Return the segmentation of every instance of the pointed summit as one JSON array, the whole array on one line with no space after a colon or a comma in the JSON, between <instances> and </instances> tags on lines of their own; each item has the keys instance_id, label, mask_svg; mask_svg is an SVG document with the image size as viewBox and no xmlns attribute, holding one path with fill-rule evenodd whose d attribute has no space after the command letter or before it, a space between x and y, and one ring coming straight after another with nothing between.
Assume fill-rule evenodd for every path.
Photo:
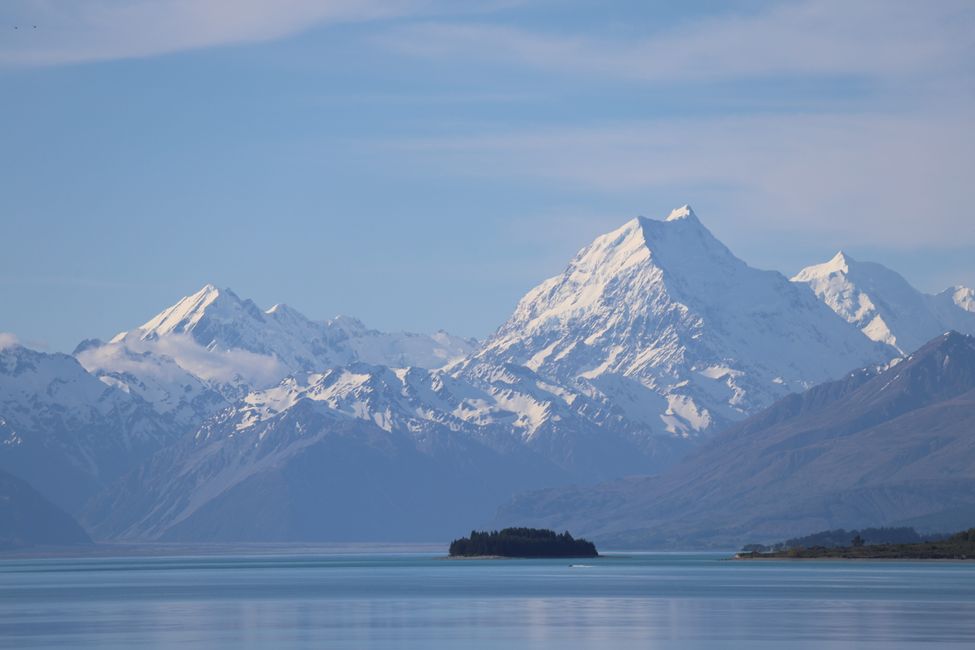
<instances>
[{"instance_id":1,"label":"pointed summit","mask_svg":"<svg viewBox=\"0 0 975 650\"><path fill-rule=\"evenodd\" d=\"M209 283L195 293L185 297L138 328L141 333L141 338L153 338L174 333L192 333L204 318L218 313L227 314L234 314L242 311L251 313L257 309L248 301L242 301L229 289L221 290Z\"/></svg>"},{"instance_id":2,"label":"pointed summit","mask_svg":"<svg viewBox=\"0 0 975 650\"><path fill-rule=\"evenodd\" d=\"M801 282L808 283L815 280L821 280L826 279L836 274L846 274L850 273L850 267L857 262L841 249L831 259L826 262L809 266L804 268L790 279L794 282Z\"/></svg>"},{"instance_id":3,"label":"pointed summit","mask_svg":"<svg viewBox=\"0 0 975 650\"><path fill-rule=\"evenodd\" d=\"M665 220L668 222L689 219L697 220L697 217L690 205L686 204L682 206L671 211L671 212Z\"/></svg>"},{"instance_id":4,"label":"pointed summit","mask_svg":"<svg viewBox=\"0 0 975 650\"><path fill-rule=\"evenodd\" d=\"M793 282L806 284L817 297L841 317L858 327L869 339L888 344L905 355L949 328L964 332L975 332L975 320L948 292L933 297L918 291L901 275L878 263L857 261L841 250L828 262L807 267L794 276Z\"/></svg>"},{"instance_id":5,"label":"pointed summit","mask_svg":"<svg viewBox=\"0 0 975 650\"><path fill-rule=\"evenodd\" d=\"M847 265L851 262L856 262L849 254L842 250L839 250L830 261L829 263L838 265L840 264Z\"/></svg>"},{"instance_id":6,"label":"pointed summit","mask_svg":"<svg viewBox=\"0 0 975 650\"><path fill-rule=\"evenodd\" d=\"M232 291L207 284L195 293L186 296L139 327L119 334L107 344L91 344L78 348L90 367L109 374L127 372L133 368L131 360L138 358L151 375L142 384L157 380L156 368L172 364L204 381L213 383L225 397L237 398L239 388L267 387L288 373L319 371L361 360L384 365L405 365L434 368L469 354L474 345L458 337L438 338L421 334L387 333L369 329L358 320L347 317L328 322L314 321L282 302L264 311L250 299L241 298Z\"/></svg>"},{"instance_id":7,"label":"pointed summit","mask_svg":"<svg viewBox=\"0 0 975 650\"><path fill-rule=\"evenodd\" d=\"M844 251L840 250L834 256L826 265L826 267L835 271L849 272L850 266L856 263L856 261Z\"/></svg>"},{"instance_id":8,"label":"pointed summit","mask_svg":"<svg viewBox=\"0 0 975 650\"><path fill-rule=\"evenodd\" d=\"M689 206L681 206L662 221L640 217L596 239L573 258L562 274L547 280L524 295L510 319L487 342L477 357L490 362L519 364L572 386L576 382L605 386L621 381L631 399L622 403L642 404L641 419L648 428L689 435L716 427L793 390L840 375L856 363L863 365L883 360L878 347L840 319L803 288L794 286L781 274L749 268L700 223Z\"/></svg>"}]
</instances>

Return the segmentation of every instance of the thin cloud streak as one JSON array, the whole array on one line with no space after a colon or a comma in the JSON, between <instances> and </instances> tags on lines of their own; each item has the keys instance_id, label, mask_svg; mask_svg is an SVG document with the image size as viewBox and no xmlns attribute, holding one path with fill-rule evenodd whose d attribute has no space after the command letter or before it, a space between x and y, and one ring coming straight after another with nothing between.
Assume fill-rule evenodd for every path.
<instances>
[{"instance_id":1,"label":"thin cloud streak","mask_svg":"<svg viewBox=\"0 0 975 650\"><path fill-rule=\"evenodd\" d=\"M432 5L432 0L93 0L80 3L65 3L46 0L16 0L4 7L5 13L26 24L37 25L37 29L18 30L0 42L0 66L38 66L144 57L215 46L268 41L291 35L320 24L358 22L398 17L420 12Z\"/></svg>"},{"instance_id":2,"label":"thin cloud streak","mask_svg":"<svg viewBox=\"0 0 975 650\"><path fill-rule=\"evenodd\" d=\"M533 178L573 189L581 187L609 194L647 191L692 185L730 188L740 196L741 223L756 227L771 226L798 232L842 235L850 244L865 242L899 246L934 245L975 245L975 230L964 206L971 204L971 191L963 176L975 166L975 138L968 111L923 116L875 115L783 115L659 120L602 127L531 130L464 137L441 137L388 142L379 146L388 147L446 174L465 174L493 178Z\"/></svg>"},{"instance_id":3,"label":"thin cloud streak","mask_svg":"<svg viewBox=\"0 0 975 650\"><path fill-rule=\"evenodd\" d=\"M930 75L933 69L963 69L975 51L975 5L951 0L935 3L845 2L818 0L777 6L756 15L706 18L673 30L627 41L617 36L612 39L534 31L497 24L473 23L437 23L415 24L391 29L376 40L400 53L437 58L449 57L530 66L543 70L651 81L721 80L782 75L861 75L890 78Z\"/></svg>"},{"instance_id":4,"label":"thin cloud streak","mask_svg":"<svg viewBox=\"0 0 975 650\"><path fill-rule=\"evenodd\" d=\"M975 244L975 233L965 208L973 198L965 170L975 168L975 96L971 62L975 59L975 4L950 0L937 3L812 1L777 4L752 15L723 13L648 34L570 34L494 23L415 23L383 31L377 42L399 53L521 71L529 68L548 75L560 74L584 87L588 79L662 89L707 89L711 83L756 79L801 81L858 79L861 93L851 105L841 92L828 95L800 112L754 111L749 114L619 121L557 127L478 128L474 135L448 135L386 143L440 172L498 179L538 179L569 191L584 189L615 197L630 192L663 194L676 188L708 188L734 198L726 204L741 227L821 236L846 242L893 246L969 246ZM713 92L743 98L748 88L725 85Z\"/></svg>"}]
</instances>

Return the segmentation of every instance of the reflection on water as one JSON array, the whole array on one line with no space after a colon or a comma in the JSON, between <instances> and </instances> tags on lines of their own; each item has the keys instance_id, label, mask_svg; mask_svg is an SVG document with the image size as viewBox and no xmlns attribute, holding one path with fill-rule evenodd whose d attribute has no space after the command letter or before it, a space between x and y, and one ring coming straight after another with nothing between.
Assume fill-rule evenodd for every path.
<instances>
[{"instance_id":1,"label":"reflection on water","mask_svg":"<svg viewBox=\"0 0 975 650\"><path fill-rule=\"evenodd\" d=\"M137 648L190 647L223 648L580 648L856 648L975 648L975 563L726 561L717 555L650 554L594 559L591 567L572 567L565 561L447 561L429 554L343 554L294 556L37 559L0 559L0 646L23 648Z\"/></svg>"}]
</instances>

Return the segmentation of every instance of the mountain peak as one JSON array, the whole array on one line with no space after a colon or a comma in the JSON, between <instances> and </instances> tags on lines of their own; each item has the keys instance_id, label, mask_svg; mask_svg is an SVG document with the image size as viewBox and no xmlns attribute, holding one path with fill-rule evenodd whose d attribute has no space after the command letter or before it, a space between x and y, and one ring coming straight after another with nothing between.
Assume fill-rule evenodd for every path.
<instances>
[{"instance_id":1,"label":"mountain peak","mask_svg":"<svg viewBox=\"0 0 975 650\"><path fill-rule=\"evenodd\" d=\"M777 273L754 269L738 258L699 221L689 206L682 206L662 220L639 217L597 238L570 261L564 272L537 285L522 298L511 317L487 342L477 357L488 362L521 364L542 375L573 383L608 386L621 381L632 398L626 403L640 403L643 424L683 435L716 426L797 387L830 378L848 369L852 357L864 365L881 360L880 349L818 302L814 296Z\"/></svg>"},{"instance_id":2,"label":"mountain peak","mask_svg":"<svg viewBox=\"0 0 975 650\"><path fill-rule=\"evenodd\" d=\"M851 265L856 263L845 251L839 250L829 261L822 263L809 266L804 268L791 278L793 282L805 282L807 283L811 281L825 279L838 273L849 274Z\"/></svg>"},{"instance_id":3,"label":"mountain peak","mask_svg":"<svg viewBox=\"0 0 975 650\"><path fill-rule=\"evenodd\" d=\"M686 204L682 206L671 211L671 212L665 220L668 222L689 219L697 220L696 215L690 205Z\"/></svg>"},{"instance_id":4,"label":"mountain peak","mask_svg":"<svg viewBox=\"0 0 975 650\"><path fill-rule=\"evenodd\" d=\"M174 333L190 333L207 314L223 313L228 315L243 311L261 313L248 301L243 301L230 289L218 289L215 285L208 283L195 293L184 297L172 306L152 318L137 329L140 338L155 338L159 336ZM129 334L124 332L114 338L113 343L123 339Z\"/></svg>"},{"instance_id":5,"label":"mountain peak","mask_svg":"<svg viewBox=\"0 0 975 650\"><path fill-rule=\"evenodd\" d=\"M340 314L326 321L326 325L330 328L336 331L345 333L347 335L357 335L366 332L368 329L364 323L359 319L354 317Z\"/></svg>"},{"instance_id":6,"label":"mountain peak","mask_svg":"<svg viewBox=\"0 0 975 650\"><path fill-rule=\"evenodd\" d=\"M835 265L839 265L848 266L852 262L856 262L849 254L842 250L839 250L830 261L829 264Z\"/></svg>"},{"instance_id":7,"label":"mountain peak","mask_svg":"<svg viewBox=\"0 0 975 650\"><path fill-rule=\"evenodd\" d=\"M211 283L208 283L199 290L193 294L182 299L177 305L183 304L185 306L193 305L197 309L204 309L218 301L223 302L229 302L236 303L242 301L231 289L227 288L221 289Z\"/></svg>"},{"instance_id":8,"label":"mountain peak","mask_svg":"<svg viewBox=\"0 0 975 650\"><path fill-rule=\"evenodd\" d=\"M850 254L842 250L836 253L831 260L827 263L839 270L849 273L851 267L858 262L850 256Z\"/></svg>"},{"instance_id":9,"label":"mountain peak","mask_svg":"<svg viewBox=\"0 0 975 650\"><path fill-rule=\"evenodd\" d=\"M941 399L947 399L971 390L975 385L975 337L950 330L928 342L915 351L902 362L892 366L878 378L874 380L874 392L879 399L895 401L897 408L910 408L928 399L924 396L936 395Z\"/></svg>"},{"instance_id":10,"label":"mountain peak","mask_svg":"<svg viewBox=\"0 0 975 650\"><path fill-rule=\"evenodd\" d=\"M894 347L903 355L918 348L942 332L951 329L967 332L975 332L975 320L966 309L964 291L960 294L949 290L937 296L930 296L916 289L901 275L882 264L855 260L841 250L828 262L804 268L792 280L796 282L806 284L823 302L844 319L858 327L867 337Z\"/></svg>"},{"instance_id":11,"label":"mountain peak","mask_svg":"<svg viewBox=\"0 0 975 650\"><path fill-rule=\"evenodd\" d=\"M906 357L906 363L898 364L894 367L908 366L932 355L938 355L939 359L949 354L964 354L971 357L971 363L975 368L975 336L962 333L955 330L949 330L932 339Z\"/></svg>"},{"instance_id":12,"label":"mountain peak","mask_svg":"<svg viewBox=\"0 0 975 650\"><path fill-rule=\"evenodd\" d=\"M948 330L939 337L931 341L928 345L932 347L959 346L970 349L975 353L975 336L964 334L954 330Z\"/></svg>"},{"instance_id":13,"label":"mountain peak","mask_svg":"<svg viewBox=\"0 0 975 650\"><path fill-rule=\"evenodd\" d=\"M234 295L229 289L222 290L211 283L207 283L200 289L194 293L184 297L179 303L191 303L204 307L212 303L226 293Z\"/></svg>"},{"instance_id":14,"label":"mountain peak","mask_svg":"<svg viewBox=\"0 0 975 650\"><path fill-rule=\"evenodd\" d=\"M264 312L265 314L272 315L276 315L280 316L284 315L292 317L299 317L304 320L308 320L299 311L284 303L276 303Z\"/></svg>"},{"instance_id":15,"label":"mountain peak","mask_svg":"<svg viewBox=\"0 0 975 650\"><path fill-rule=\"evenodd\" d=\"M841 272L844 273L849 273L851 265L857 263L849 254L842 250L840 250L826 263L819 265L819 269L825 274Z\"/></svg>"}]
</instances>

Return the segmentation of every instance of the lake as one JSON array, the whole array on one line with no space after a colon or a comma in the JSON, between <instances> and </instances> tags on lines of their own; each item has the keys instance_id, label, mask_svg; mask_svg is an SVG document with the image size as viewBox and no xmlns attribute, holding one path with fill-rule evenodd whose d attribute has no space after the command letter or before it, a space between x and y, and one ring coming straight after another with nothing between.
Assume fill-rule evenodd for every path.
<instances>
[{"instance_id":1,"label":"lake","mask_svg":"<svg viewBox=\"0 0 975 650\"><path fill-rule=\"evenodd\" d=\"M440 551L304 550L297 552L235 552L231 555L177 553L167 557L105 556L0 559L0 646L14 648L270 648L406 648L410 649L551 648L785 648L975 648L975 563L951 562L787 561L728 561L728 554L622 553L591 560L445 560Z\"/></svg>"}]
</instances>

